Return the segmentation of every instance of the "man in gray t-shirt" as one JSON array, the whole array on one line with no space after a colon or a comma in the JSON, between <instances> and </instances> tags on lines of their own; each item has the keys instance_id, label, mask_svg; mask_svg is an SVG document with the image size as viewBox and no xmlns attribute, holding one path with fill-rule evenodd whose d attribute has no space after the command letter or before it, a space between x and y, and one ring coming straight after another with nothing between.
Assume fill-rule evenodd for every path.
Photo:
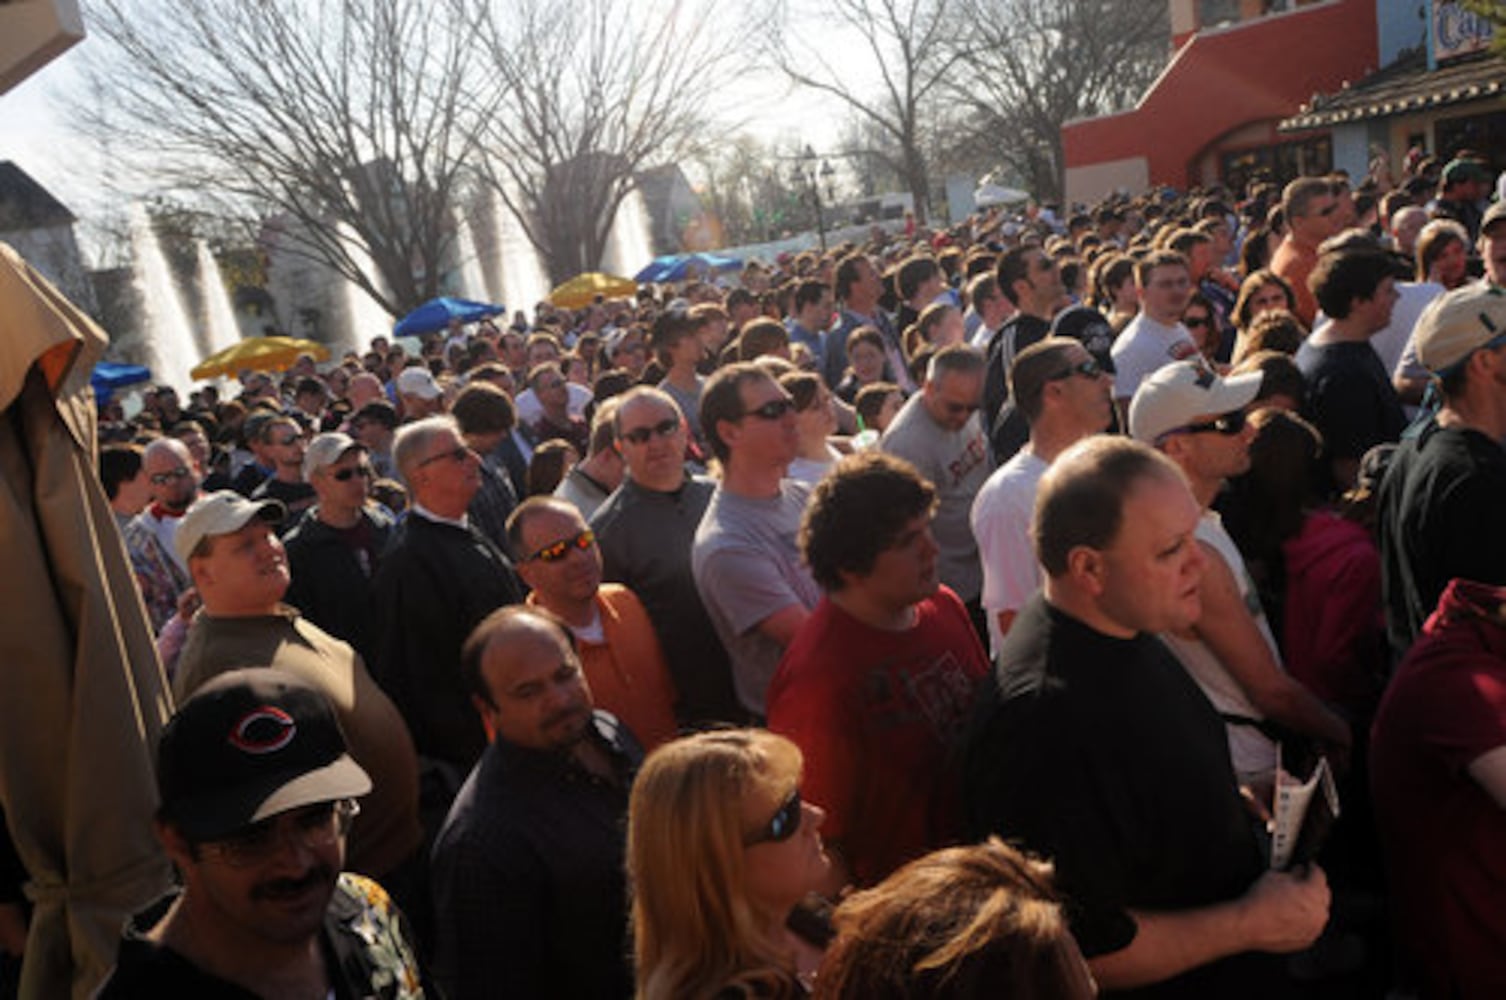
<instances>
[{"instance_id":1,"label":"man in gray t-shirt","mask_svg":"<svg viewBox=\"0 0 1506 1000\"><path fill-rule=\"evenodd\" d=\"M737 694L743 706L760 717L765 714L765 693L787 644L820 599L821 592L801 562L796 540L809 489L783 477L799 446L792 400L764 368L752 363L738 363L724 367L708 380L701 398L702 424L706 439L723 468L723 475L697 531L692 556L694 579L715 628L730 656Z\"/></svg>"},{"instance_id":2,"label":"man in gray t-shirt","mask_svg":"<svg viewBox=\"0 0 1506 1000\"><path fill-rule=\"evenodd\" d=\"M976 540L968 520L973 501L990 473L986 438L978 413L985 371L984 355L970 346L959 344L946 347L934 356L922 390L909 399L882 436L880 449L909 462L936 487L939 505L932 529L940 550L940 578L965 602L980 628L983 618L979 602L982 589L982 573Z\"/></svg>"}]
</instances>

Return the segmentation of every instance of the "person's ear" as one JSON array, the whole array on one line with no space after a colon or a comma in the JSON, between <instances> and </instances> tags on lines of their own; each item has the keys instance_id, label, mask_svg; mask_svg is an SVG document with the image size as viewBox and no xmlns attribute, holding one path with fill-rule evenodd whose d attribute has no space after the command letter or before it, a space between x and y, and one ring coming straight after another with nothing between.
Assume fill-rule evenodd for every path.
<instances>
[{"instance_id":1,"label":"person's ear","mask_svg":"<svg viewBox=\"0 0 1506 1000\"><path fill-rule=\"evenodd\" d=\"M1067 575L1077 587L1097 598L1104 592L1106 581L1106 562L1102 552L1085 545L1079 545L1070 550L1067 556Z\"/></svg>"}]
</instances>

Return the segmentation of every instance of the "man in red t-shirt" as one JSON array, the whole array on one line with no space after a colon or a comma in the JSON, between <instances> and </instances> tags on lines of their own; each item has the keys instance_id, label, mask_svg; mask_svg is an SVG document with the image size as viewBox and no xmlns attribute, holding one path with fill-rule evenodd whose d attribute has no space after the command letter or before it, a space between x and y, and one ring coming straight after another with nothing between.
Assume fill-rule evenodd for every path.
<instances>
[{"instance_id":1,"label":"man in red t-shirt","mask_svg":"<svg viewBox=\"0 0 1506 1000\"><path fill-rule=\"evenodd\" d=\"M1506 993L1506 753L1506 589L1454 579L1390 683L1373 724L1370 769L1376 814L1392 890L1392 911L1398 927L1397 942L1411 958L1421 997L1496 998Z\"/></svg>"},{"instance_id":2,"label":"man in red t-shirt","mask_svg":"<svg viewBox=\"0 0 1506 1000\"><path fill-rule=\"evenodd\" d=\"M768 728L791 738L805 754L803 796L827 810L822 832L833 861L833 889L850 880L863 887L878 882L903 863L962 838L958 749L979 681L988 673L987 659L961 600L937 580L938 547L930 528L936 505L935 488L902 459L874 451L844 458L816 488L800 531L801 552L825 595L786 650L768 694Z\"/></svg>"}]
</instances>

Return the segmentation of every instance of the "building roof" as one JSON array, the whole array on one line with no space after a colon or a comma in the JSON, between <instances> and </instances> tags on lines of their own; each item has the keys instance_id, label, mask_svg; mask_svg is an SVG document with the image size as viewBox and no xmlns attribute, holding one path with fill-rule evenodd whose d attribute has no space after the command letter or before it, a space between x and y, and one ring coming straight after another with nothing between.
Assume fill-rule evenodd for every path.
<instances>
[{"instance_id":1,"label":"building roof","mask_svg":"<svg viewBox=\"0 0 1506 1000\"><path fill-rule=\"evenodd\" d=\"M0 233L42 228L55 225L68 225L76 222L76 217L58 200L13 161L0 161Z\"/></svg>"},{"instance_id":2,"label":"building roof","mask_svg":"<svg viewBox=\"0 0 1506 1000\"><path fill-rule=\"evenodd\" d=\"M1390 116L1501 95L1506 87L1506 59L1486 53L1468 56L1428 72L1424 57L1419 53L1400 60L1354 85L1331 95L1317 95L1296 114L1281 121L1278 126L1279 131L1298 131Z\"/></svg>"}]
</instances>

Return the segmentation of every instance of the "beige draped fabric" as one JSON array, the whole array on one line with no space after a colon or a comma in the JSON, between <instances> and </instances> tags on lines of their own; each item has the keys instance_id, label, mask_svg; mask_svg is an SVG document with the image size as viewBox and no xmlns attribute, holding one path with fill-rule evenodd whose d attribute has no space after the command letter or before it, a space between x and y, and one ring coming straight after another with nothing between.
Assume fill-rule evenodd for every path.
<instances>
[{"instance_id":1,"label":"beige draped fabric","mask_svg":"<svg viewBox=\"0 0 1506 1000\"><path fill-rule=\"evenodd\" d=\"M170 885L170 869L150 831L156 793L150 754L172 708L168 689L120 536L96 475L96 427L88 376L108 342L103 331L4 244L0 242L0 797L16 848L31 877L27 893L36 903L20 988L23 998L86 997L112 964L123 918Z\"/></svg>"}]
</instances>

